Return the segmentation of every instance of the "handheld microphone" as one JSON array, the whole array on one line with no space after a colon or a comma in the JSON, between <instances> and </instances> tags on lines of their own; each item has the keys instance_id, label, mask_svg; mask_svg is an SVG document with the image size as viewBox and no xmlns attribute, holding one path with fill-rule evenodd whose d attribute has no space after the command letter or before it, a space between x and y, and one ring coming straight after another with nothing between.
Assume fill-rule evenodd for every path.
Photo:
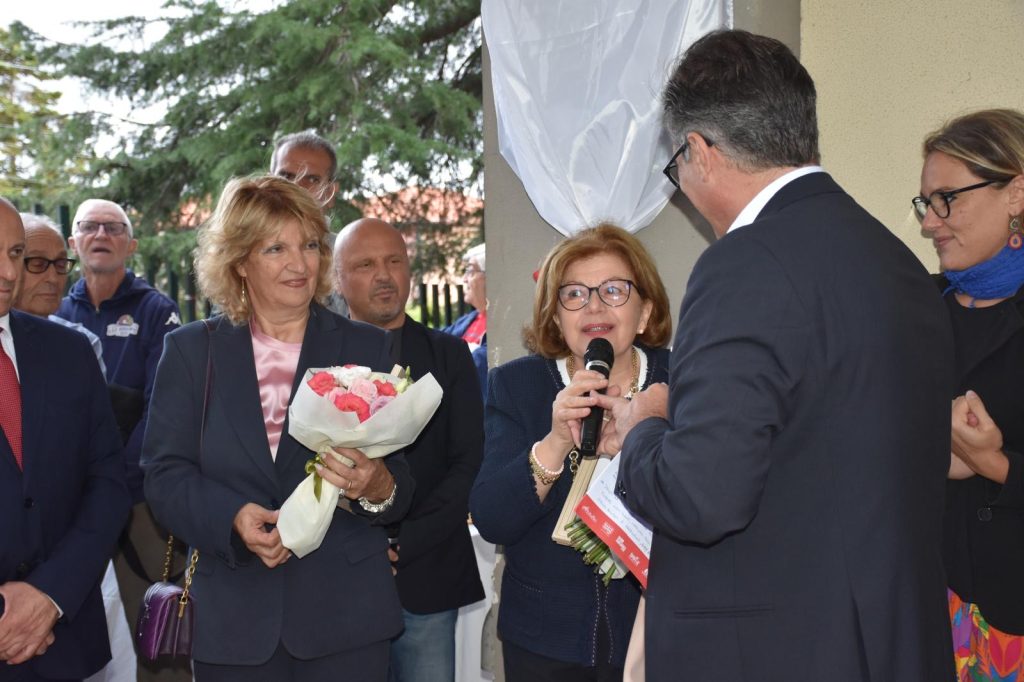
<instances>
[{"instance_id":1,"label":"handheld microphone","mask_svg":"<svg viewBox=\"0 0 1024 682\"><path fill-rule=\"evenodd\" d=\"M600 372L605 378L609 378L614 360L614 352L610 343L606 338L594 338L589 344L584 356L585 369ZM581 444L579 449L581 456L595 456L603 421L603 408L595 406L591 408L591 413L582 421L581 434ZM599 393L605 393L602 389Z\"/></svg>"}]
</instances>

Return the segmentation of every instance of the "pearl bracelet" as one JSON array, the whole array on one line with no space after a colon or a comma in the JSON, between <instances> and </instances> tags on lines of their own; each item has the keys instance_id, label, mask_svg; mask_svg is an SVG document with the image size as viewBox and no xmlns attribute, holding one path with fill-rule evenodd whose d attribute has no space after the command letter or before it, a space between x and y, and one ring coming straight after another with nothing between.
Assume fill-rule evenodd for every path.
<instances>
[{"instance_id":1,"label":"pearl bracelet","mask_svg":"<svg viewBox=\"0 0 1024 682\"><path fill-rule=\"evenodd\" d=\"M561 466L557 471L550 470L540 463L536 455L536 451L540 441L534 443L530 451L529 460L531 471L542 485L551 485L560 477L564 470L564 460Z\"/></svg>"}]
</instances>

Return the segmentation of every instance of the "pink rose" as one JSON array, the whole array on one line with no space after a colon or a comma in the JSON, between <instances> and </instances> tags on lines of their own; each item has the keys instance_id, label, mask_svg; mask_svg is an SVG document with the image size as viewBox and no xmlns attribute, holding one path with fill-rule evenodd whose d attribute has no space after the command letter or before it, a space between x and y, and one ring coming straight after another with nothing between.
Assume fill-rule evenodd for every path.
<instances>
[{"instance_id":1,"label":"pink rose","mask_svg":"<svg viewBox=\"0 0 1024 682\"><path fill-rule=\"evenodd\" d=\"M397 396L397 392L394 386L389 381L375 380L373 382L377 389L378 396Z\"/></svg>"},{"instance_id":2,"label":"pink rose","mask_svg":"<svg viewBox=\"0 0 1024 682\"><path fill-rule=\"evenodd\" d=\"M394 396L388 395L381 395L372 401L369 408L370 416L372 416L395 399Z\"/></svg>"},{"instance_id":3,"label":"pink rose","mask_svg":"<svg viewBox=\"0 0 1024 682\"><path fill-rule=\"evenodd\" d=\"M314 374L307 383L313 391L322 396L329 392L331 389L336 387L336 383L333 375L325 371L321 371Z\"/></svg>"},{"instance_id":4,"label":"pink rose","mask_svg":"<svg viewBox=\"0 0 1024 682\"><path fill-rule=\"evenodd\" d=\"M358 396L368 403L378 396L378 392L377 387L373 381L363 378L356 378L348 387L350 393Z\"/></svg>"},{"instance_id":5,"label":"pink rose","mask_svg":"<svg viewBox=\"0 0 1024 682\"><path fill-rule=\"evenodd\" d=\"M368 403L358 396L351 393L343 393L336 396L333 401L335 405L340 411L355 412L360 422L366 421L370 415L370 409Z\"/></svg>"}]
</instances>

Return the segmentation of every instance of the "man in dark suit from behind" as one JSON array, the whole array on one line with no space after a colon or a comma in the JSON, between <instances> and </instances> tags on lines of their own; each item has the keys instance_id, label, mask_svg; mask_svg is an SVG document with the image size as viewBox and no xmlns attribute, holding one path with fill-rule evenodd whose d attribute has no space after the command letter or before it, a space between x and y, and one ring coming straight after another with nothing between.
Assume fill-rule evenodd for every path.
<instances>
[{"instance_id":1,"label":"man in dark suit from behind","mask_svg":"<svg viewBox=\"0 0 1024 682\"><path fill-rule=\"evenodd\" d=\"M100 581L128 513L130 498L125 484L121 441L107 397L106 386L88 341L79 333L43 319L11 309L22 276L26 246L22 219L10 203L0 198L0 451L0 597L4 598L0 626L0 680L23 681L81 679L97 671L111 658Z\"/></svg>"},{"instance_id":2,"label":"man in dark suit from behind","mask_svg":"<svg viewBox=\"0 0 1024 682\"><path fill-rule=\"evenodd\" d=\"M671 359L669 382L626 402L607 398L615 419L604 446L614 453L623 435L618 494L655 528L647 595L646 642L647 679L733 682L939 680L953 679L951 642L940 548L944 488L950 451L949 408L953 361L949 321L923 266L891 232L863 210L820 168L814 82L789 49L776 40L739 31L719 31L703 37L689 48L666 86L663 109L677 149L665 171L709 222L718 238L699 259L689 279ZM681 673L676 661L700 661Z\"/></svg>"},{"instance_id":3,"label":"man in dark suit from behind","mask_svg":"<svg viewBox=\"0 0 1024 682\"><path fill-rule=\"evenodd\" d=\"M455 628L458 608L484 598L467 521L469 491L481 463L483 444L483 406L475 367L466 344L461 339L427 328L404 314L410 288L410 265L404 237L391 224L375 219L360 219L346 226L338 236L334 252L335 288L349 304L351 318L390 330L392 338L392 355L396 363L411 368L414 379L431 372L445 392L441 405L418 439L404 451L416 482L416 492L409 512L397 532L396 578L406 629L392 644L391 672L392 682L453 682L455 673Z\"/></svg>"}]
</instances>

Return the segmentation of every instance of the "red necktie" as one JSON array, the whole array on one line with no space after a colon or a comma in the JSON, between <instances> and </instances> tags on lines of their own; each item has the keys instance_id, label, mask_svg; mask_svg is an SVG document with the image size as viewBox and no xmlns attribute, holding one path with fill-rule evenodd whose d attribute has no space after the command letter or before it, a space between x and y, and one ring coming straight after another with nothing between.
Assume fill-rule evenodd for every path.
<instances>
[{"instance_id":1,"label":"red necktie","mask_svg":"<svg viewBox=\"0 0 1024 682\"><path fill-rule=\"evenodd\" d=\"M14 457L19 469L23 469L22 458L21 399L20 386L13 362L0 344L0 425L14 454ZM5 329L0 328L0 334L6 333Z\"/></svg>"}]
</instances>

